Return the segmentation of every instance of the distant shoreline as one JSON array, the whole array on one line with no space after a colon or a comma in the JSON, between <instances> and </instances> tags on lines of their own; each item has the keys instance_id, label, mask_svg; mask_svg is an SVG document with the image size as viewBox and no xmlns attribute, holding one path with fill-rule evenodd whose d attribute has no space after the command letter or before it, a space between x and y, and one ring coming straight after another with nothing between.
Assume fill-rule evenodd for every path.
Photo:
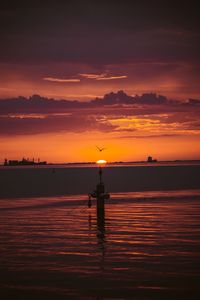
<instances>
[{"instance_id":1,"label":"distant shoreline","mask_svg":"<svg viewBox=\"0 0 200 300\"><path fill-rule=\"evenodd\" d=\"M175 163L186 163L190 164L191 163L195 163L200 164L200 159L194 160L196 159L186 160L181 160L177 159L175 160L166 160L147 162L149 161L121 161L107 162L107 165L123 165L142 164L155 165ZM9 165L5 166L4 163L0 163L0 166L7 167L36 167L41 166L39 167L54 166L61 166L70 165L74 166L79 165L95 165L96 167L96 162L63 162L59 163L54 162L50 163L43 164L23 165Z\"/></svg>"}]
</instances>

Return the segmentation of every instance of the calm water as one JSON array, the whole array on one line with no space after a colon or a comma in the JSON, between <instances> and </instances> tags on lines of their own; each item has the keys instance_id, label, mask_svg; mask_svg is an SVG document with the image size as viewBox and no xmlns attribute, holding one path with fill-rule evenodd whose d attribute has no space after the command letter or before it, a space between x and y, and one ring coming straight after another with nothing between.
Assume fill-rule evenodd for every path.
<instances>
[{"instance_id":1,"label":"calm water","mask_svg":"<svg viewBox=\"0 0 200 300\"><path fill-rule=\"evenodd\" d=\"M200 263L200 190L193 191L151 192L113 194L111 200L107 203L104 222L97 222L95 202L88 210L86 197L82 195L47 198L13 199L0 199L0 261L1 291L5 298L20 299L151 299L197 299L200 291L199 285L200 275L199 269Z\"/></svg>"},{"instance_id":2,"label":"calm water","mask_svg":"<svg viewBox=\"0 0 200 300\"><path fill-rule=\"evenodd\" d=\"M200 164L200 160L186 160L180 161L176 160L178 161L160 161L152 163L144 162L146 161L136 162L116 162L113 163L108 161L105 167L131 167L144 166L148 167L155 166L199 166ZM62 168L60 169L67 168L81 168L81 167L85 168L92 167L96 168L97 166L96 162L90 163L74 163L56 164L52 164L52 163L44 165L33 165L25 166L27 165L21 166L4 166L2 161L0 167L0 169L51 169L53 168L57 169Z\"/></svg>"}]
</instances>

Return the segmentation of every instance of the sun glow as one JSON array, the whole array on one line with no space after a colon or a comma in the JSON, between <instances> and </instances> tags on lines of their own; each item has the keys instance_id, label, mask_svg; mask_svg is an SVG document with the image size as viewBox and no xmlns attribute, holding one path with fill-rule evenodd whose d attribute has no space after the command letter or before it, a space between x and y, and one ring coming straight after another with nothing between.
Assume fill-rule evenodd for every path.
<instances>
[{"instance_id":1,"label":"sun glow","mask_svg":"<svg viewBox=\"0 0 200 300\"><path fill-rule=\"evenodd\" d=\"M96 163L100 166L104 166L107 162L108 161L104 160L100 159L102 160L98 160Z\"/></svg>"}]
</instances>

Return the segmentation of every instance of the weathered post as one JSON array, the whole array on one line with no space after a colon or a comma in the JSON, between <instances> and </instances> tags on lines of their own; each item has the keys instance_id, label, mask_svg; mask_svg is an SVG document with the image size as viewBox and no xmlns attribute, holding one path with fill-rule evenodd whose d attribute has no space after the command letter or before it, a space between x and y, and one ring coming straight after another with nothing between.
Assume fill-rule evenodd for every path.
<instances>
[{"instance_id":1,"label":"weathered post","mask_svg":"<svg viewBox=\"0 0 200 300\"><path fill-rule=\"evenodd\" d=\"M99 172L99 182L96 187L96 189L94 192L94 193L89 194L89 201L91 197L96 198L97 203L96 201L97 220L97 226L99 230L100 231L104 231L104 226L105 222L104 217L105 219L105 209L104 202L106 198L107 200L110 196L109 194L105 192L105 188L104 184L102 180L103 170L103 166L105 166L106 162L105 160L98 160L97 163L99 167L98 174ZM91 206L91 202L89 207L90 207ZM89 202L88 203L89 205Z\"/></svg>"},{"instance_id":2,"label":"weathered post","mask_svg":"<svg viewBox=\"0 0 200 300\"><path fill-rule=\"evenodd\" d=\"M99 185L98 183L96 188L97 194L97 215L98 225L99 223L100 227L104 227L104 221L105 211L104 207L105 193L105 189L104 185L102 181L102 167L103 166L99 165Z\"/></svg>"}]
</instances>

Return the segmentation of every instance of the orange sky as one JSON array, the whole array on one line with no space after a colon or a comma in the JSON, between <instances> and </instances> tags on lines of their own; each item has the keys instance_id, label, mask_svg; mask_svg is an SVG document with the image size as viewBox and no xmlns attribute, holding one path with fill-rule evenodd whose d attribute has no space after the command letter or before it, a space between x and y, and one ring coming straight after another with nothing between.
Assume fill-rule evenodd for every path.
<instances>
[{"instance_id":1,"label":"orange sky","mask_svg":"<svg viewBox=\"0 0 200 300\"><path fill-rule=\"evenodd\" d=\"M103 158L109 161L126 161L145 160L150 155L160 160L181 159L200 159L200 125L199 121L200 109L200 92L199 83L200 71L199 14L198 1L189 6L186 2L173 2L173 6L166 2L111 1L49 1L47 5L41 1L24 1L15 5L6 1L2 2L0 10L0 38L1 42L0 61L0 159L2 163L4 159L19 159L23 157L38 158L52 162L92 161L100 158L95 145L106 147ZM146 102L138 101L143 93L155 93L166 97L163 104L155 101L150 94ZM50 101L41 97L70 100L77 100L77 105L59 106L53 100L51 107ZM139 95L135 102L125 95L118 99L120 89L130 96ZM102 97L104 102L100 103L89 102L97 97ZM15 96L15 103L2 101ZM115 92L109 99L105 99L103 95ZM88 100L87 109L81 104ZM34 93L41 96L33 98ZM183 101L178 104L173 100ZM197 102L187 101L191 98ZM18 96L27 97L18 99Z\"/></svg>"},{"instance_id":2,"label":"orange sky","mask_svg":"<svg viewBox=\"0 0 200 300\"><path fill-rule=\"evenodd\" d=\"M171 102L166 98L162 98L164 102L160 104L156 104L159 98L154 94L149 94L138 98L137 103L130 103L125 101L137 101L123 92L112 93L99 100L98 105L94 106L93 102L88 102L87 107L83 107L81 102L77 102L75 107L73 102L69 102L67 107L60 106L63 102L53 100L53 109L49 100L36 96L30 99L16 99L10 103L7 99L4 103L8 103L7 108L0 106L3 114L0 115L0 161L3 162L5 158L10 159L21 159L22 157L46 160L49 162L60 162L95 161L99 159L105 159L108 161L131 161L146 160L149 155L160 160L189 159L200 159L199 152L200 154L199 104L177 102ZM105 147L106 149L101 155L97 150L96 145L100 147Z\"/></svg>"},{"instance_id":3,"label":"orange sky","mask_svg":"<svg viewBox=\"0 0 200 300\"><path fill-rule=\"evenodd\" d=\"M150 118L146 123L143 119L134 121L134 126L142 127L142 129L138 129L136 133L131 131L114 131L104 132L91 130L82 132L60 132L37 134L32 135L30 134L10 136L5 136L0 138L0 151L1 163L5 158L12 159L20 159L24 157L46 160L49 162L60 162L95 161L99 159L105 159L108 161L129 161L146 160L149 155L160 160L187 159L199 159L200 147L200 135L199 131L185 131L181 128L174 129L178 125L173 125L172 128L162 128L154 119L152 125ZM113 124L119 122L122 130L124 129L123 126L133 126L133 120L124 119L124 121L112 120ZM96 145L107 148L101 154L96 150ZM152 126L154 133L152 136ZM155 138L155 132L157 136Z\"/></svg>"}]
</instances>

